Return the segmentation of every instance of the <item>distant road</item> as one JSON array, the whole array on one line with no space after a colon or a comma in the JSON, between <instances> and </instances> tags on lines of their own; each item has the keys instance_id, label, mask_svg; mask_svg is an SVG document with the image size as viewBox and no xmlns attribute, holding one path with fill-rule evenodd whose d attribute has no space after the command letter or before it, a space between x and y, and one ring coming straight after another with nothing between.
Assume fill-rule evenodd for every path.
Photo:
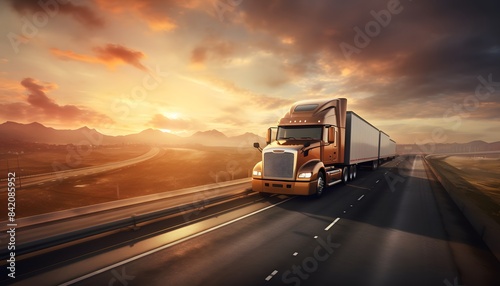
<instances>
[{"instance_id":1,"label":"distant road","mask_svg":"<svg viewBox=\"0 0 500 286\"><path fill-rule=\"evenodd\" d=\"M265 208L256 203L247 206L254 209L246 212L246 207L223 212L212 218L195 223L176 230L151 232L145 227L135 232L126 231L115 235L114 241L105 237L84 246L60 251L71 257L83 257L74 263L59 262L65 265L32 278L50 284L50 279L69 277L75 278L93 272L75 285L110 285L121 279L129 285L426 285L500 285L500 264L483 242L448 195L429 173L421 156L400 156L374 171L360 170L355 181L329 188L322 198L275 196L263 200L269 205ZM120 237L124 242L136 233L137 237L122 247L109 247L101 251L95 246L101 243L115 244ZM48 254L38 260L46 264L57 262L61 256ZM95 257L83 258L89 252L99 253ZM51 284L64 282L54 280ZM33 281L26 279L26 285Z\"/></svg>"},{"instance_id":2,"label":"distant road","mask_svg":"<svg viewBox=\"0 0 500 286\"><path fill-rule=\"evenodd\" d=\"M75 169L71 169L58 172L42 174L28 177L23 177L22 174L17 174L17 184L18 188L21 183L23 188L24 187L36 185L42 185L46 183L55 182L55 181L68 179L71 177L79 177L96 174L118 169L146 161L154 157L159 154L161 148L154 147L146 153L140 156L122 161L109 163L101 165ZM8 183L4 181L0 184L0 188L4 188Z\"/></svg>"}]
</instances>

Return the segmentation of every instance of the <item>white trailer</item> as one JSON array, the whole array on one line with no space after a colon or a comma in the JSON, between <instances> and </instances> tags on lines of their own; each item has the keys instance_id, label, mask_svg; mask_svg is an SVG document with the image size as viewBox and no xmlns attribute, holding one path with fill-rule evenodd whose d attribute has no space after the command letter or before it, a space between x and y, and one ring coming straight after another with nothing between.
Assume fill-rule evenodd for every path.
<instances>
[{"instance_id":1,"label":"white trailer","mask_svg":"<svg viewBox=\"0 0 500 286\"><path fill-rule=\"evenodd\" d=\"M385 132L381 131L380 132L380 146L379 159L382 160L386 160L394 158L396 155L396 144Z\"/></svg>"},{"instance_id":2,"label":"white trailer","mask_svg":"<svg viewBox=\"0 0 500 286\"><path fill-rule=\"evenodd\" d=\"M344 165L352 165L370 162L375 169L378 166L379 154L379 130L368 122L352 111L347 111L346 114L345 156Z\"/></svg>"}]
</instances>

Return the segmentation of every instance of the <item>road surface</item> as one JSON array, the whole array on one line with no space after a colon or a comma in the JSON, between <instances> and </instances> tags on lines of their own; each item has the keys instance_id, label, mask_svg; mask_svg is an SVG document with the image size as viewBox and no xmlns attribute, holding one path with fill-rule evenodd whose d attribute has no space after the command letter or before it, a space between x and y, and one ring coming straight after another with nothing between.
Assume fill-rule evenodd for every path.
<instances>
[{"instance_id":1,"label":"road surface","mask_svg":"<svg viewBox=\"0 0 500 286\"><path fill-rule=\"evenodd\" d=\"M80 276L99 261L110 260L87 277L74 276L77 285L452 285L500 285L500 265L447 195L426 171L423 158L417 157L400 157L374 171L361 170L356 180L344 186L336 185L328 189L322 198L277 196L227 212L173 231L161 232L156 235L144 235L142 239L124 246L102 250L91 257L71 252L72 257L82 255L78 263L40 271L40 277L19 281L27 285L33 281L49 281L52 277L81 272ZM84 251L75 246L72 251ZM50 261L46 256L38 261ZM131 235L124 232L123 237Z\"/></svg>"},{"instance_id":2,"label":"road surface","mask_svg":"<svg viewBox=\"0 0 500 286\"><path fill-rule=\"evenodd\" d=\"M129 221L131 226L133 218L145 214L171 209L175 212L187 213L206 206L210 203L210 199L217 197L227 197L240 195L244 196L251 187L249 178L204 186L176 190L158 194L150 195L151 199L145 199L148 197L129 198L126 206L120 201L62 211L38 216L42 220L32 225L28 224L34 217L19 220L16 232L16 242L18 254L25 251L20 248L29 244L32 248L39 241L44 241L43 246L47 244L47 238L56 237L60 239L62 235L68 234L72 237L86 229L92 229L99 225L111 225L117 221ZM0 250L0 255L6 257L9 252L7 248ZM4 234L8 229L6 221L1 227ZM4 240L9 236L3 235ZM50 243L57 243L56 240ZM108 209L110 205L114 207Z\"/></svg>"}]
</instances>

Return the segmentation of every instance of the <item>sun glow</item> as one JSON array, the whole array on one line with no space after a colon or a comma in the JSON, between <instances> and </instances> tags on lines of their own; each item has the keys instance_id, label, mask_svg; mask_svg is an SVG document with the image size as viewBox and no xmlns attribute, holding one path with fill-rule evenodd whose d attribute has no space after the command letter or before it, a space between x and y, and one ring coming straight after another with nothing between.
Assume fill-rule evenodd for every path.
<instances>
[{"instance_id":1,"label":"sun glow","mask_svg":"<svg viewBox=\"0 0 500 286\"><path fill-rule=\"evenodd\" d=\"M171 119L179 119L180 117L179 113L173 112L163 112L163 115L168 118Z\"/></svg>"}]
</instances>

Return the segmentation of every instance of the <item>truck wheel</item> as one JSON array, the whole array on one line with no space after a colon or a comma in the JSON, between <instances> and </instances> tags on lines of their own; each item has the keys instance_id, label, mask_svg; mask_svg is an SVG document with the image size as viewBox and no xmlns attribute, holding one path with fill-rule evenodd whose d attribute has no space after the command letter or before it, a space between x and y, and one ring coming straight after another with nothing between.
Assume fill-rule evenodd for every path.
<instances>
[{"instance_id":1,"label":"truck wheel","mask_svg":"<svg viewBox=\"0 0 500 286\"><path fill-rule=\"evenodd\" d=\"M342 173L342 181L345 183L347 183L349 176L348 169L346 165L344 168L343 166Z\"/></svg>"},{"instance_id":2,"label":"truck wheel","mask_svg":"<svg viewBox=\"0 0 500 286\"><path fill-rule=\"evenodd\" d=\"M354 178L354 166L352 165L350 166L349 167L349 181L352 181Z\"/></svg>"},{"instance_id":3,"label":"truck wheel","mask_svg":"<svg viewBox=\"0 0 500 286\"><path fill-rule=\"evenodd\" d=\"M318 177L316 188L316 197L319 198L323 193L325 186L325 175L321 172L319 172Z\"/></svg>"},{"instance_id":4,"label":"truck wheel","mask_svg":"<svg viewBox=\"0 0 500 286\"><path fill-rule=\"evenodd\" d=\"M353 178L352 178L353 180L356 179L357 175L357 166L355 165L353 165L351 166L352 170Z\"/></svg>"},{"instance_id":5,"label":"truck wheel","mask_svg":"<svg viewBox=\"0 0 500 286\"><path fill-rule=\"evenodd\" d=\"M372 170L374 170L378 168L378 160L374 160L373 162L372 160Z\"/></svg>"}]
</instances>

